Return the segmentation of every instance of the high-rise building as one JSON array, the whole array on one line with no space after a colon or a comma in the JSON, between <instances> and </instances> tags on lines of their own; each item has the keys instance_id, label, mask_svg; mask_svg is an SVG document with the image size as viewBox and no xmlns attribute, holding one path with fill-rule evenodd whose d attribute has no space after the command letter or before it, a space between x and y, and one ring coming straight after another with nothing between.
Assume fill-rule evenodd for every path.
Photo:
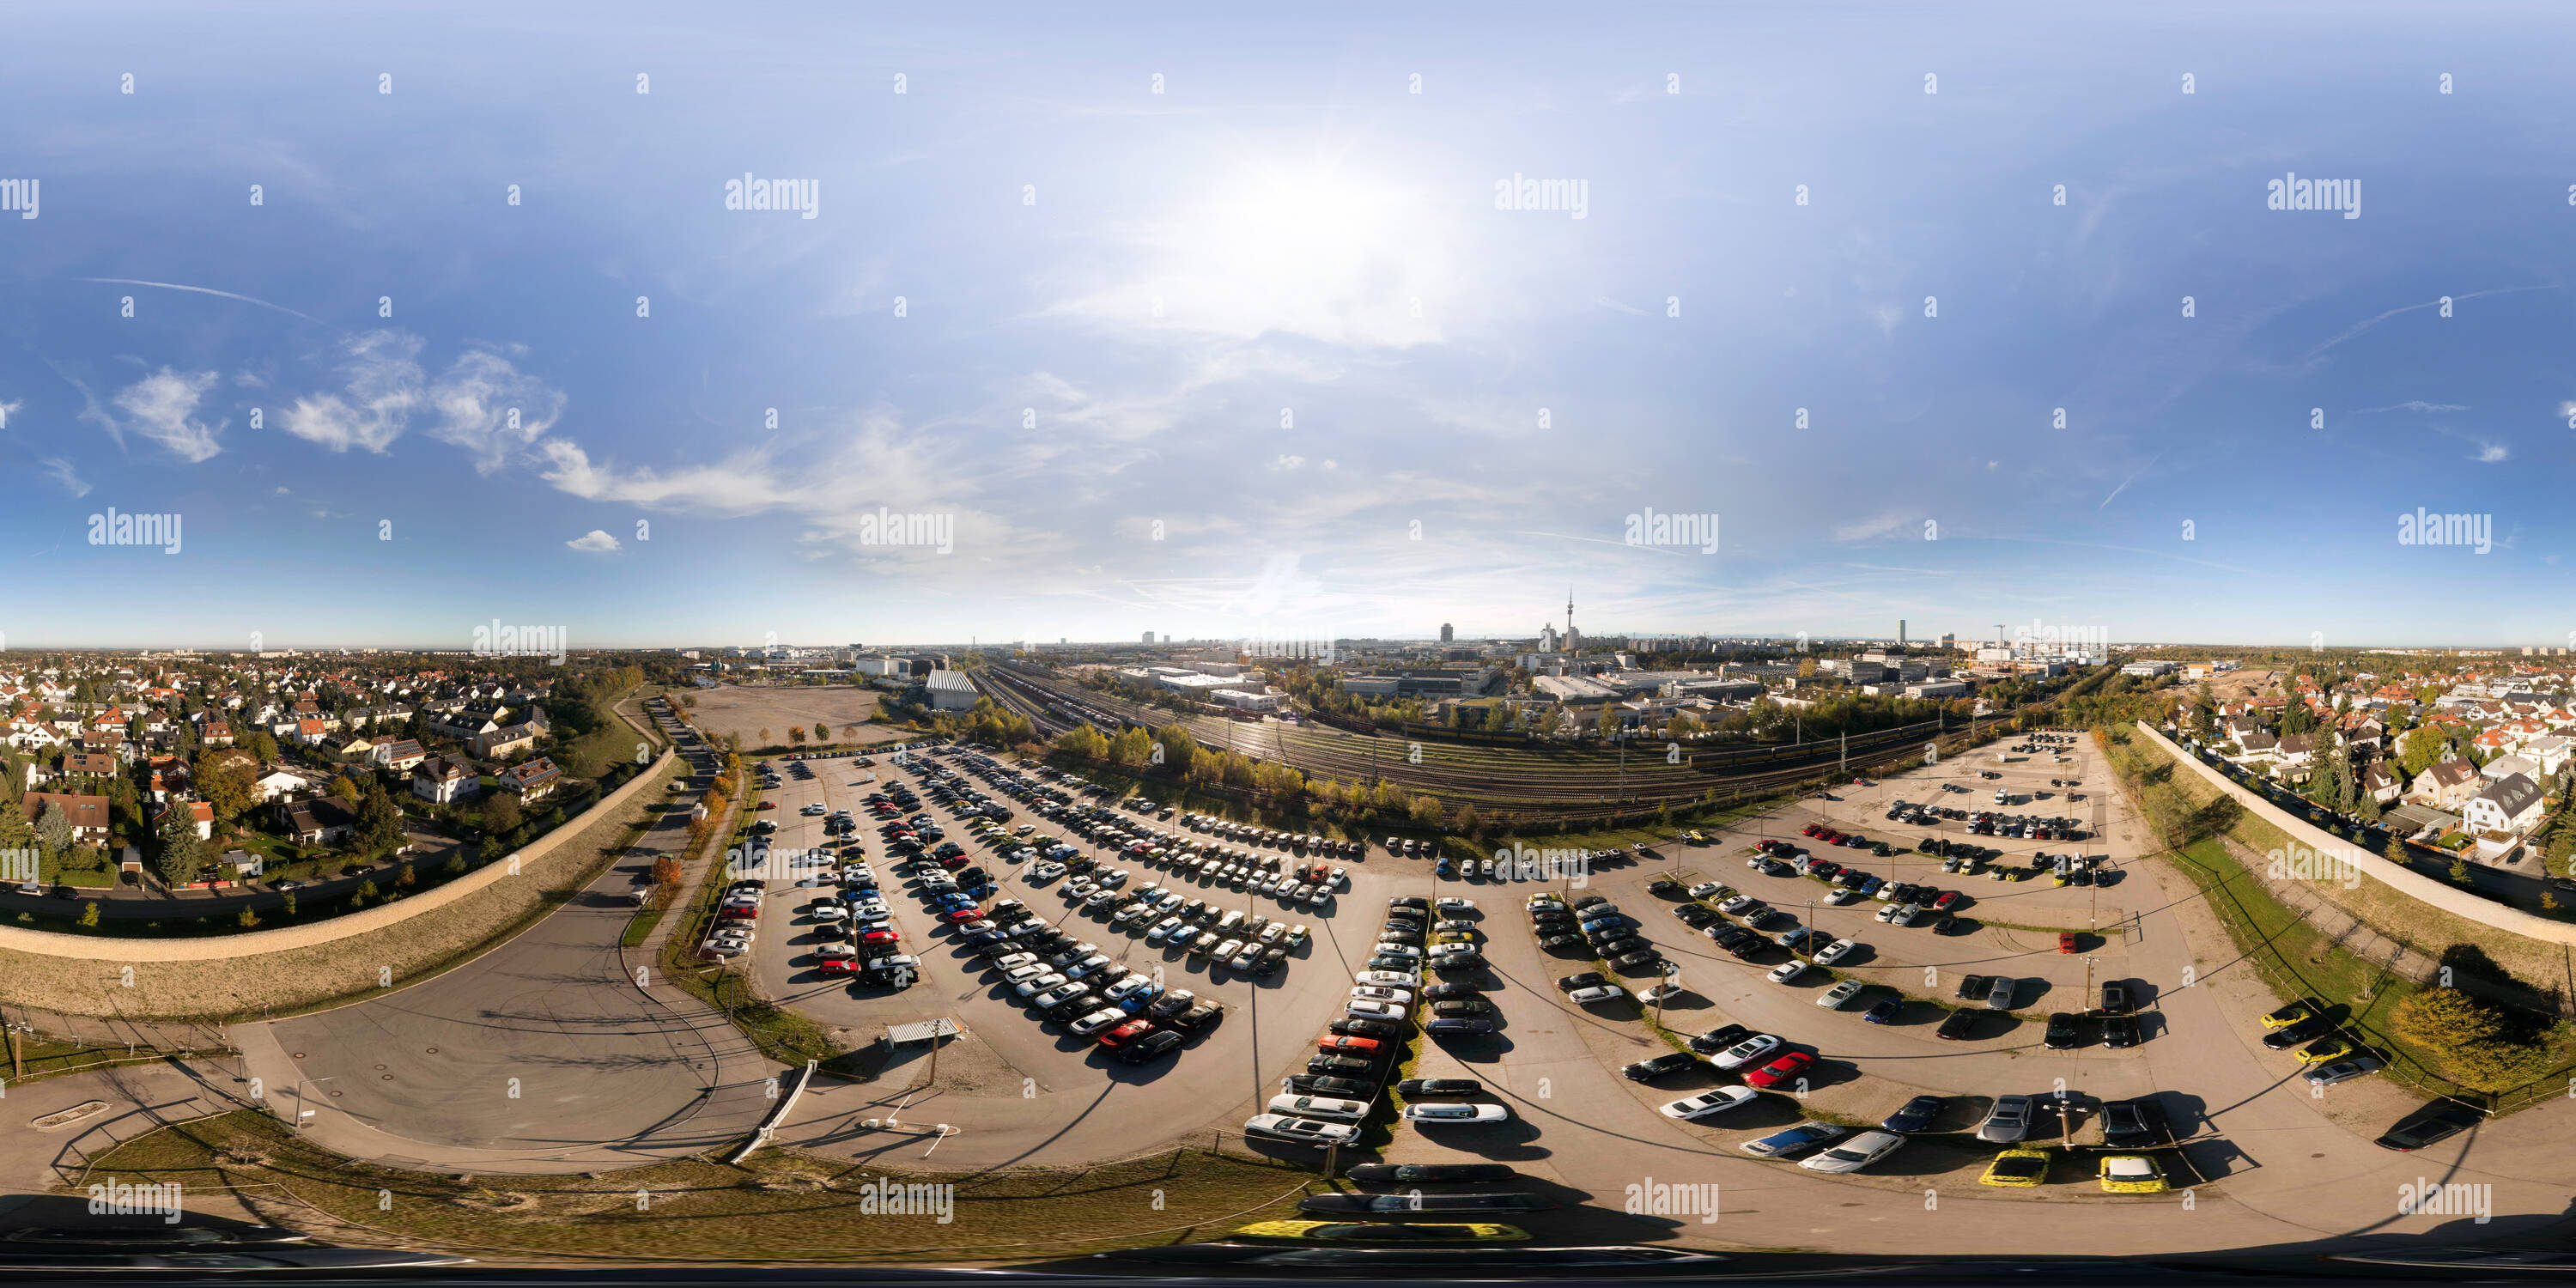
<instances>
[{"instance_id":1,"label":"high-rise building","mask_svg":"<svg viewBox=\"0 0 2576 1288\"><path fill-rule=\"evenodd\" d=\"M1142 633L1142 642L1147 645L1155 644L1155 633L1149 630Z\"/></svg>"},{"instance_id":2,"label":"high-rise building","mask_svg":"<svg viewBox=\"0 0 2576 1288\"><path fill-rule=\"evenodd\" d=\"M1901 648L1906 644L1907 636L1907 624L1905 619L1900 619L1899 623L1898 642Z\"/></svg>"},{"instance_id":3,"label":"high-rise building","mask_svg":"<svg viewBox=\"0 0 2576 1288\"><path fill-rule=\"evenodd\" d=\"M1439 640L1444 644L1454 642L1454 628L1452 624L1443 623L1440 628Z\"/></svg>"}]
</instances>

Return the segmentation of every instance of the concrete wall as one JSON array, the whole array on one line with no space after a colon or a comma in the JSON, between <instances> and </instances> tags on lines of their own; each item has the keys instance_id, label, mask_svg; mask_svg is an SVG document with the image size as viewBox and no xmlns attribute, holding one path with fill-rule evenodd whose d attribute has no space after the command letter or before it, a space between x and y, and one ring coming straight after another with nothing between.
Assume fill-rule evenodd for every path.
<instances>
[{"instance_id":1,"label":"concrete wall","mask_svg":"<svg viewBox=\"0 0 2576 1288\"><path fill-rule=\"evenodd\" d=\"M675 752L666 748L654 764L592 807L518 851L429 890L357 912L299 926L229 935L186 938L140 938L67 934L0 925L0 948L56 957L138 963L207 961L254 956L330 943L376 931L449 904L513 876L516 867L544 856L606 812L622 808L655 782Z\"/></svg>"},{"instance_id":2,"label":"concrete wall","mask_svg":"<svg viewBox=\"0 0 2576 1288\"><path fill-rule=\"evenodd\" d=\"M2246 789L2143 722L2136 727L2186 769L2197 773L2293 840L2331 857L2348 858L2360 873L2422 903L2490 928L2547 943L2576 946L2576 926L2523 912L2391 862L2361 846L2318 827Z\"/></svg>"}]
</instances>

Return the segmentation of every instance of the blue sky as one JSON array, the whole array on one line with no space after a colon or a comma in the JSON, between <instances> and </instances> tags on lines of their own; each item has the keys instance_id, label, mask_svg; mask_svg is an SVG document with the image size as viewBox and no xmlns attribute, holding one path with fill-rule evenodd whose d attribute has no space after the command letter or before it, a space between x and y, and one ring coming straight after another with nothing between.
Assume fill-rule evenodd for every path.
<instances>
[{"instance_id":1,"label":"blue sky","mask_svg":"<svg viewBox=\"0 0 2576 1288\"><path fill-rule=\"evenodd\" d=\"M2037 623L2134 639L2569 644L2570 288L2576 117L2551 56L2572 20L2551 8L2273 7L1980 6L1972 19L1905 6L1321 6L1257 15L1093 19L1030 6L933 17L818 6L22 6L0 19L0 178L40 180L38 218L0 217L0 629L9 644L447 644L489 620L562 624L576 645L1094 638L1533 633L1573 588L1588 630L1925 634ZM2265 182L2288 174L2359 181L2361 215L2265 209ZM2417 509L2491 516L2489 551L2398 543L2396 516ZM1719 517L1717 552L1629 546L1628 517L1649 511ZM182 552L88 544L92 514L180 514ZM813 181L816 213L726 210L724 182L744 175ZM1496 209L1498 179L1582 180L1583 212ZM945 516L948 551L874 541L878 514Z\"/></svg>"}]
</instances>

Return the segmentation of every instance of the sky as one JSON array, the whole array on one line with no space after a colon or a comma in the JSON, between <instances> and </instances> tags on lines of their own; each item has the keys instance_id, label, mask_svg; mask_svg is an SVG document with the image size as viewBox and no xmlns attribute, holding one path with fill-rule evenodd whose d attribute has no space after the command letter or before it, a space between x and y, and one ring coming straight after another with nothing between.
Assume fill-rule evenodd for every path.
<instances>
[{"instance_id":1,"label":"sky","mask_svg":"<svg viewBox=\"0 0 2576 1288\"><path fill-rule=\"evenodd\" d=\"M2117 641L2576 645L2570 250L2576 243L2576 114L2557 59L2576 17L2560 6L1976 5L1304 5L1119 15L1036 7L131 4L10 5L0 34L0 644L48 646L465 646L479 624L550 624L577 647L1185 638L1527 637L1565 612L1589 633L1977 636L2014 628ZM2355 209L2267 209L2268 183L2326 179ZM121 544L110 514L176 517L180 539ZM2465 516L2466 544L2406 541L2416 513ZM797 194L791 209L727 208L745 179Z\"/></svg>"}]
</instances>

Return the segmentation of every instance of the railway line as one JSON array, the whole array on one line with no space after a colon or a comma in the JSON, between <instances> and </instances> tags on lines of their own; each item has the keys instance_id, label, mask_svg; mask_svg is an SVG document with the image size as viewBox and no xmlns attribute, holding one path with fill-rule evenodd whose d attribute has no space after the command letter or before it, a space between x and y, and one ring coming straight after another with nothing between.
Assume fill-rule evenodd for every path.
<instances>
[{"instance_id":1,"label":"railway line","mask_svg":"<svg viewBox=\"0 0 2576 1288\"><path fill-rule=\"evenodd\" d=\"M1527 750L1366 735L1333 728L1180 716L1082 688L1058 677L1024 667L1004 666L985 670L978 681L987 692L1051 736L1080 722L1108 732L1182 722L1202 746L1296 768L1311 778L1330 778L1347 783L1385 782L1453 804L1473 804L1485 809L1537 808L1559 810L1694 801L1715 792L1721 797L1768 789L1812 777L1824 766L1878 764L1950 732L1934 724L1899 727L1849 739L1758 748L1702 749L1677 753L1646 747L1619 752L1571 748Z\"/></svg>"}]
</instances>

